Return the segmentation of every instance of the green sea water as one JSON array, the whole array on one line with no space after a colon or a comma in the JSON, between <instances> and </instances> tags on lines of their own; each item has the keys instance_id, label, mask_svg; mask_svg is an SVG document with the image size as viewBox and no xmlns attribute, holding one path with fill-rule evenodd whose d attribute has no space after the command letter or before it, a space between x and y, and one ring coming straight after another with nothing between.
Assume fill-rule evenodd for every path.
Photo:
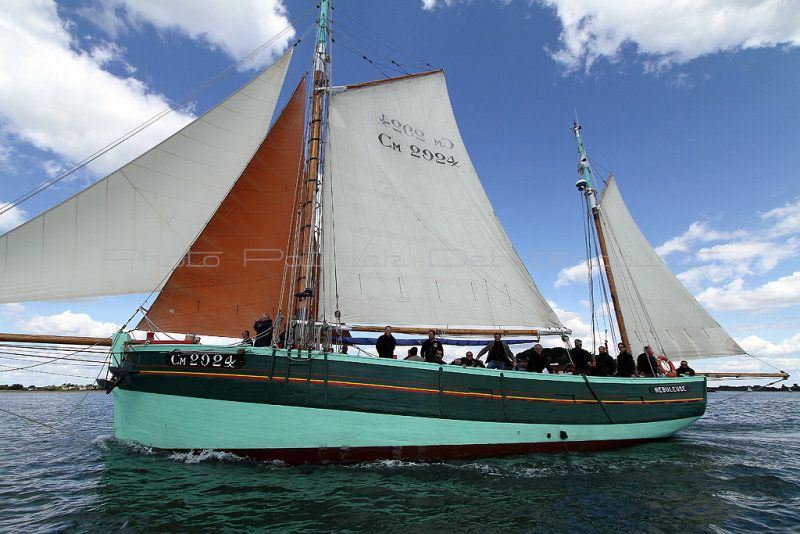
<instances>
[{"instance_id":1,"label":"green sea water","mask_svg":"<svg viewBox=\"0 0 800 534\"><path fill-rule=\"evenodd\" d=\"M710 393L707 416L667 441L597 453L533 454L496 459L436 462L381 461L347 466L288 466L254 462L207 450L197 455L159 453L113 439L111 396L94 393L0 393L0 408L69 432L64 433L0 411L0 532L618 532L800 532L800 393Z\"/></svg>"}]
</instances>

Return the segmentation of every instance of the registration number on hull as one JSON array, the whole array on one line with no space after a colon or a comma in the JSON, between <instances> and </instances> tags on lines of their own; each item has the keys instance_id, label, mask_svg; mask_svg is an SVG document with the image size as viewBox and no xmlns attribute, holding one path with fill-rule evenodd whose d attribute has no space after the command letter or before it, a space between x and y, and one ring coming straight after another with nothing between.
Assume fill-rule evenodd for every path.
<instances>
[{"instance_id":1,"label":"registration number on hull","mask_svg":"<svg viewBox=\"0 0 800 534\"><path fill-rule=\"evenodd\" d=\"M235 369L243 367L245 362L245 356L241 354L205 353L189 352L174 352L166 355L166 365L174 367L191 367L214 368L222 368Z\"/></svg>"}]
</instances>

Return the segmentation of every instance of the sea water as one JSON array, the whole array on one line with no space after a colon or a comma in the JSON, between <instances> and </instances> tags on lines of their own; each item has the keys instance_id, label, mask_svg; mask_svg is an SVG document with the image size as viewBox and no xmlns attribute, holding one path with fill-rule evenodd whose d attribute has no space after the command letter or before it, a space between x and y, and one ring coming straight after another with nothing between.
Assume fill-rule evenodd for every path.
<instances>
[{"instance_id":1,"label":"sea water","mask_svg":"<svg viewBox=\"0 0 800 534\"><path fill-rule=\"evenodd\" d=\"M428 462L379 461L347 466L291 466L255 462L208 450L196 455L160 453L113 439L111 395L88 393L0 393L0 476L0 532L466 532L800 532L800 393L756 392L746 394L711 392L706 416L670 440L597 453L530 454L498 459Z\"/></svg>"}]
</instances>

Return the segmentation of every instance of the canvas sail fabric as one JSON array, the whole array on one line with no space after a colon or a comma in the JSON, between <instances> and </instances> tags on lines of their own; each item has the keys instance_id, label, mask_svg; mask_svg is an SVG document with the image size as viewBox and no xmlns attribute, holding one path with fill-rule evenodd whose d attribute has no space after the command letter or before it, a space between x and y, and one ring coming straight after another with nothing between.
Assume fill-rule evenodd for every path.
<instances>
[{"instance_id":1,"label":"canvas sail fabric","mask_svg":"<svg viewBox=\"0 0 800 534\"><path fill-rule=\"evenodd\" d=\"M324 317L331 322L337 309L344 323L405 325L544 328L561 329L562 325L537 288L498 221L466 151L453 114L443 73L439 71L356 86L331 96L323 184L323 270L321 305Z\"/></svg>"},{"instance_id":2,"label":"canvas sail fabric","mask_svg":"<svg viewBox=\"0 0 800 534\"><path fill-rule=\"evenodd\" d=\"M162 285L167 275L181 258L264 139L275 107L291 56L291 49L254 79L214 108L144 154L62 203L0 237L0 302L20 302L150 292Z\"/></svg>"},{"instance_id":3,"label":"canvas sail fabric","mask_svg":"<svg viewBox=\"0 0 800 534\"><path fill-rule=\"evenodd\" d=\"M148 311L147 316L160 330L171 332L201 332L208 335L236 337L264 312L274 317L279 309L286 310L286 299L280 303L282 277L294 208L295 186L303 168L304 118L306 85L303 79L261 146L169 279ZM143 319L137 328L148 329L150 324Z\"/></svg>"},{"instance_id":4,"label":"canvas sail fabric","mask_svg":"<svg viewBox=\"0 0 800 534\"><path fill-rule=\"evenodd\" d=\"M671 359L705 358L736 355L746 353L698 303L674 275L664 261L653 249L642 234L625 206L613 176L608 182L601 198L600 220L608 249L608 257L616 285L621 311L633 353L641 352L645 345L650 345L659 354L661 350Z\"/></svg>"}]
</instances>

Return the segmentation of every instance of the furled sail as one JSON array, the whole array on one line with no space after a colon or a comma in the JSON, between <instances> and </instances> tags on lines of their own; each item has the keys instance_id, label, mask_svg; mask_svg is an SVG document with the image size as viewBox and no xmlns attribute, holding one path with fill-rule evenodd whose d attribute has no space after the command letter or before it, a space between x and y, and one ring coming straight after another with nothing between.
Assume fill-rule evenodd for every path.
<instances>
[{"instance_id":1,"label":"furled sail","mask_svg":"<svg viewBox=\"0 0 800 534\"><path fill-rule=\"evenodd\" d=\"M210 335L235 337L265 311L274 317L279 309L286 310L286 298L281 302L281 283L294 207L295 186L303 168L305 78L298 86L289 102L273 126L264 142L173 273L148 311L147 316L159 329L171 332L200 332ZM149 324L143 319L138 328L147 329Z\"/></svg>"},{"instance_id":2,"label":"furled sail","mask_svg":"<svg viewBox=\"0 0 800 534\"><path fill-rule=\"evenodd\" d=\"M632 351L641 351L645 345L651 345L656 352L662 351L672 359L715 357L745 354L742 349L698 303L674 275L664 261L653 249L639 230L624 203L613 176L608 182L601 198L600 220L607 245L609 261L614 275L621 310Z\"/></svg>"},{"instance_id":3,"label":"furled sail","mask_svg":"<svg viewBox=\"0 0 800 534\"><path fill-rule=\"evenodd\" d=\"M562 329L562 325L537 288L501 226L482 187L465 148L453 114L443 73L439 71L355 86L331 95L323 184L322 243L323 271L321 303L323 314L330 321L339 309L342 322L399 325L512 327Z\"/></svg>"},{"instance_id":4,"label":"furled sail","mask_svg":"<svg viewBox=\"0 0 800 534\"><path fill-rule=\"evenodd\" d=\"M144 154L62 203L0 237L0 302L17 302L149 292L161 286L167 275L181 258L260 145L266 134L291 56L291 49L259 75L220 104Z\"/></svg>"}]
</instances>

